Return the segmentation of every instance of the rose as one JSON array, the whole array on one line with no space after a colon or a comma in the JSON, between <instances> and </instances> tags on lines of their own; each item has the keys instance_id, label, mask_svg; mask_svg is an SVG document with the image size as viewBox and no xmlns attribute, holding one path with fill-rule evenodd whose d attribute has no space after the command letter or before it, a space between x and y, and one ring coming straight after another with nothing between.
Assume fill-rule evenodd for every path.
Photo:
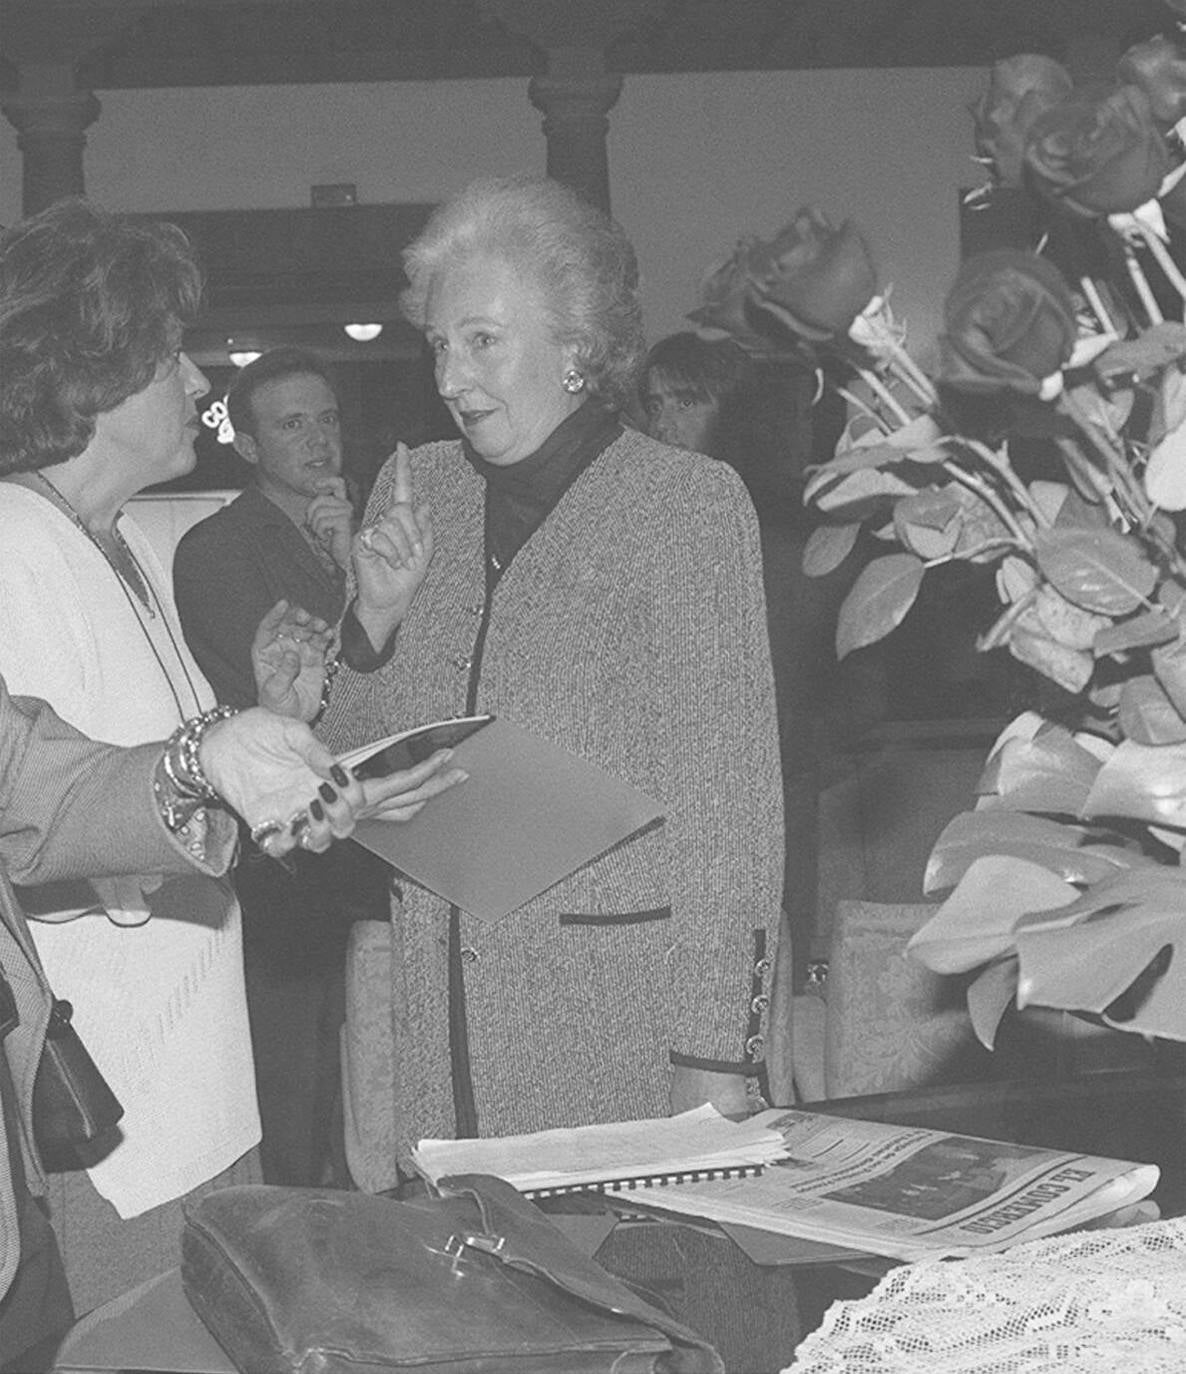
<instances>
[{"instance_id":1,"label":"rose","mask_svg":"<svg viewBox=\"0 0 1186 1374\"><path fill-rule=\"evenodd\" d=\"M1162 181L1171 168L1171 155L1153 120L1149 97L1140 86L1124 85L1098 100L1079 94L1045 111L1031 125L1025 148L1026 173L1041 194L1077 214L1092 217L1132 211L1156 197Z\"/></svg>"},{"instance_id":2,"label":"rose","mask_svg":"<svg viewBox=\"0 0 1186 1374\"><path fill-rule=\"evenodd\" d=\"M754 241L744 259L757 303L777 306L776 314L805 338L819 341L845 332L877 292L877 275L869 249L856 227L848 220L837 229L815 207L805 207L768 243Z\"/></svg>"},{"instance_id":3,"label":"rose","mask_svg":"<svg viewBox=\"0 0 1186 1374\"><path fill-rule=\"evenodd\" d=\"M1068 362L1077 336L1074 301L1064 278L1053 264L1038 255L1013 249L997 249L973 256L964 263L945 301L945 329L939 340L940 359L937 380L957 390L975 393L1014 391L1036 396L1043 382Z\"/></svg>"},{"instance_id":4,"label":"rose","mask_svg":"<svg viewBox=\"0 0 1186 1374\"><path fill-rule=\"evenodd\" d=\"M751 289L749 272L746 264L749 253L759 241L752 237L740 241L733 255L708 275L701 289L701 305L688 313L688 318L699 324L728 332L741 345L750 349L767 350L772 342L758 331L751 319L752 307L748 302Z\"/></svg>"},{"instance_id":5,"label":"rose","mask_svg":"<svg viewBox=\"0 0 1186 1374\"><path fill-rule=\"evenodd\" d=\"M993 164L998 185L1015 187L1021 184L1026 135L1039 114L1069 97L1073 88L1072 77L1062 65L1050 58L1035 54L1021 54L998 62L992 68L988 90L972 110L978 154Z\"/></svg>"},{"instance_id":6,"label":"rose","mask_svg":"<svg viewBox=\"0 0 1186 1374\"><path fill-rule=\"evenodd\" d=\"M1153 120L1163 127L1173 127L1186 113L1186 58L1179 45L1164 35L1158 35L1132 47L1121 58L1117 69L1121 82L1141 88L1149 99Z\"/></svg>"}]
</instances>

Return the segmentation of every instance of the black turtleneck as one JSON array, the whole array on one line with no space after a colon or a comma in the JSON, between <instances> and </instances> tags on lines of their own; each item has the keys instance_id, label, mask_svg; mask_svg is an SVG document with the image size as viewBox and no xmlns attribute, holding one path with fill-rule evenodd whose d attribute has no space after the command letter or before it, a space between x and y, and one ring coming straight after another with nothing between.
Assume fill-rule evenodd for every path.
<instances>
[{"instance_id":1,"label":"black turtleneck","mask_svg":"<svg viewBox=\"0 0 1186 1374\"><path fill-rule=\"evenodd\" d=\"M495 582L583 470L593 462L623 430L615 416L595 401L588 401L558 425L539 448L529 456L510 465L493 464L481 458L467 441L463 441L464 455L486 485L485 524L485 548L488 579Z\"/></svg>"}]
</instances>

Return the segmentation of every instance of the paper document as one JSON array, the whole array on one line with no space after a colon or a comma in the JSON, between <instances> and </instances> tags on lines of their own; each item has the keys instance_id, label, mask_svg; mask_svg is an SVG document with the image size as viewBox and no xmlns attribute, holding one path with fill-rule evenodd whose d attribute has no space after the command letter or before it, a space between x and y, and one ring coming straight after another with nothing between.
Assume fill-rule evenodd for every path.
<instances>
[{"instance_id":1,"label":"paper document","mask_svg":"<svg viewBox=\"0 0 1186 1374\"><path fill-rule=\"evenodd\" d=\"M454 1174L483 1173L501 1176L523 1192L537 1196L604 1186L616 1191L667 1184L677 1179L757 1172L766 1164L787 1155L781 1133L753 1120L737 1123L721 1115L710 1103L672 1117L549 1130L513 1137L458 1140L422 1140L413 1154L414 1165L431 1183Z\"/></svg>"},{"instance_id":2,"label":"paper document","mask_svg":"<svg viewBox=\"0 0 1186 1374\"><path fill-rule=\"evenodd\" d=\"M993 1252L1016 1243L1067 1230L1145 1197L1160 1180L1156 1166L987 1140L917 1127L903 1127L777 1108L752 1119L781 1133L789 1155L752 1178L676 1184L647 1199L646 1206L843 1246L904 1260Z\"/></svg>"},{"instance_id":3,"label":"paper document","mask_svg":"<svg viewBox=\"0 0 1186 1374\"><path fill-rule=\"evenodd\" d=\"M410 821L361 820L351 837L389 862L402 873L473 915L491 921L505 916L627 837L664 816L660 803L591 763L500 717L456 744L452 764L468 772L467 780L434 798ZM346 759L370 753L383 742L378 741Z\"/></svg>"}]
</instances>

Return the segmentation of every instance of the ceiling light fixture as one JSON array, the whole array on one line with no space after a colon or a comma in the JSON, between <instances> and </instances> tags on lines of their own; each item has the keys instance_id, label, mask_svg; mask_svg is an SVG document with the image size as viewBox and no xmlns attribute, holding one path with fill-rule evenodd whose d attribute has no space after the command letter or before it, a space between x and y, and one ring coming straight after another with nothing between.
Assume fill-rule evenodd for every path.
<instances>
[{"instance_id":1,"label":"ceiling light fixture","mask_svg":"<svg viewBox=\"0 0 1186 1374\"><path fill-rule=\"evenodd\" d=\"M382 323L349 323L342 326L350 338L358 342L368 342L373 340L381 334L383 327Z\"/></svg>"}]
</instances>

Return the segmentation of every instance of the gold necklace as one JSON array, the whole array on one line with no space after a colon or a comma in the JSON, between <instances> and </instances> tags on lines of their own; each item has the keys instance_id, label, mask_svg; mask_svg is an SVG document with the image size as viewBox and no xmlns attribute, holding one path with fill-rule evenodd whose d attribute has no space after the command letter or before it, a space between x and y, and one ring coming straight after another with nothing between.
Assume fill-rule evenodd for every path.
<instances>
[{"instance_id":1,"label":"gold necklace","mask_svg":"<svg viewBox=\"0 0 1186 1374\"><path fill-rule=\"evenodd\" d=\"M34 470L33 475L51 494L89 541L99 552L118 579L133 592L149 618L156 619L156 614L150 585L134 554L114 522L112 528L112 537L126 560L126 569L121 569L104 545L91 530L65 495L39 470Z\"/></svg>"}]
</instances>

